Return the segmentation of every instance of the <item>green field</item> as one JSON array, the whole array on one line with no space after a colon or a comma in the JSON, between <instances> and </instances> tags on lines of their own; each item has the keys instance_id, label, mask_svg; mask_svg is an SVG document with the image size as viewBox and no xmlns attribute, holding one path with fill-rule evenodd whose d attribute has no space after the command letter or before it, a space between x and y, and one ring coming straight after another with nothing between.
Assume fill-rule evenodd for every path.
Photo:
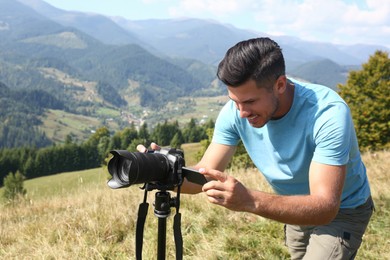
<instances>
[{"instance_id":1,"label":"green field","mask_svg":"<svg viewBox=\"0 0 390 260\"><path fill-rule=\"evenodd\" d=\"M26 198L13 205L8 205L3 201L0 205L0 259L135 259L134 244L138 204L142 202L143 192L136 184L127 189L111 190L106 184L108 173L102 168L66 173L25 181L27 192ZM283 241L283 225L251 214L230 211L209 203L203 194L181 196L182 231L184 244L184 259L288 259L289 255ZM365 235L363 243L356 259L390 259L388 248L390 244L390 182L388 175L390 152L366 153L363 158L367 166L374 200L376 204L376 211ZM145 228L143 255L144 259L156 259L157 236L158 224L153 212L154 192L148 195L149 211ZM232 174L249 187L270 191L269 187L255 170L238 170ZM174 259L175 254L172 227L174 211L172 209L172 216L168 218L167 233L167 259ZM196 153L199 146L192 144L183 147L188 157ZM187 158L187 163L195 160Z\"/></svg>"},{"instance_id":2,"label":"green field","mask_svg":"<svg viewBox=\"0 0 390 260\"><path fill-rule=\"evenodd\" d=\"M96 118L79 115L68 113L62 110L48 110L46 113L44 118L42 118L43 124L41 128L46 134L50 139L56 142L63 142L67 135L71 135L76 136L80 140L85 140L91 135L91 131L96 130L100 125L101 127L101 122Z\"/></svg>"}]
</instances>

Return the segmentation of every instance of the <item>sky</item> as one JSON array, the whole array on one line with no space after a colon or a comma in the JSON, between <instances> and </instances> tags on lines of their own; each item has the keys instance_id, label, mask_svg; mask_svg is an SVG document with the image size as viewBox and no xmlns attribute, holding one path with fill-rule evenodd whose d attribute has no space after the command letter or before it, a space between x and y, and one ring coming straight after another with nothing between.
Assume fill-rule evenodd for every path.
<instances>
[{"instance_id":1,"label":"sky","mask_svg":"<svg viewBox=\"0 0 390 260\"><path fill-rule=\"evenodd\" d=\"M295 36L305 40L321 42L329 42L339 44L370 44L386 46L390 49L390 0L43 0L53 6L67 11L78 11L101 14L109 16L120 16L130 20L160 19L193 18L210 19L229 24L241 29L246 29L277 36L284 35Z\"/></svg>"}]
</instances>

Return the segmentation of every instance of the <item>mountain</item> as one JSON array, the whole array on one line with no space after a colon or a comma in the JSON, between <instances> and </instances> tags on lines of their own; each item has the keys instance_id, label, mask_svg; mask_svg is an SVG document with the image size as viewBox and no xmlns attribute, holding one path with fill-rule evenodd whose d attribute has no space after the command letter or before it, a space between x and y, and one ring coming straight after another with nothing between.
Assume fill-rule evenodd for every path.
<instances>
[{"instance_id":1,"label":"mountain","mask_svg":"<svg viewBox=\"0 0 390 260\"><path fill-rule=\"evenodd\" d=\"M130 80L141 83L137 94L141 96L141 106L158 105L198 89L207 88L214 76L204 74L202 78L209 78L210 82L200 81L194 77L193 70L191 73L167 60L153 55L136 44L118 45L107 45L73 27L65 27L39 14L32 9L15 0L0 0L0 19L5 29L0 31L0 45L4 51L0 54L0 61L6 70L0 72L4 82L8 85L22 88L31 87L31 82L45 81L48 77L42 74L42 68L51 67L67 73L72 76L91 81L106 81L118 91L127 88ZM30 78L23 83L15 80L14 74L21 71L18 67L29 72L24 75ZM43 83L47 87L58 93L58 86L50 87ZM28 2L41 3L38 1L30 1ZM31 67L32 63L36 67Z\"/></svg>"},{"instance_id":2,"label":"mountain","mask_svg":"<svg viewBox=\"0 0 390 260\"><path fill-rule=\"evenodd\" d=\"M33 37L42 33L42 29L44 28L47 34L53 33L60 29L60 25L57 24L36 13L30 8L16 1L8 0L0 0L0 4L1 8L0 10L1 24L1 33L3 37L1 39L1 43L12 43L21 39L29 37Z\"/></svg>"},{"instance_id":3,"label":"mountain","mask_svg":"<svg viewBox=\"0 0 390 260\"><path fill-rule=\"evenodd\" d=\"M224 25L218 22L210 20L191 19L153 20L131 21L120 18L111 18L129 31L134 32L139 38L148 43L161 52L174 57L184 57L193 59L197 59L205 63L210 64L217 65L224 55L227 49L239 41L249 38L257 37L260 35L247 31L237 29L229 25Z\"/></svg>"},{"instance_id":4,"label":"mountain","mask_svg":"<svg viewBox=\"0 0 390 260\"><path fill-rule=\"evenodd\" d=\"M222 58L227 49L237 42L245 39L263 36L268 36L276 40L283 49L286 61L288 73L298 67L310 62L329 59L341 66L349 67L359 65L368 60L369 56L379 49L388 50L386 47L373 45L354 45L350 46L338 45L322 42L305 41L296 37L286 36L272 36L264 33L236 28L228 24L223 24L217 21L196 19L172 19L130 20L119 17L105 17L100 15L75 12L68 12L57 9L40 0L19 0L45 16L64 25L72 26L103 42L120 45L134 43L138 44L155 55L167 59L171 57L198 60L206 64L217 65Z\"/></svg>"},{"instance_id":5,"label":"mountain","mask_svg":"<svg viewBox=\"0 0 390 260\"><path fill-rule=\"evenodd\" d=\"M129 79L142 83L142 88L136 89L141 99L141 106L158 106L166 102L207 87L210 83L204 85L183 68L151 54L137 45L125 45L121 46L108 47L98 53L94 53L74 62L75 66L81 69L90 79L94 79L100 81L106 81L117 89L125 89L128 85ZM89 65L94 64L94 66Z\"/></svg>"},{"instance_id":6,"label":"mountain","mask_svg":"<svg viewBox=\"0 0 390 260\"><path fill-rule=\"evenodd\" d=\"M216 21L195 19L130 21L122 18L66 11L55 8L40 0L0 0L0 79L2 86L0 94L2 108L0 112L0 143L5 137L12 141L6 145L18 144L19 140L28 140L27 131L30 125L35 137L27 143L44 144L48 141L63 141L67 134L86 136L100 125L105 125L113 129L120 129L131 123L141 124L146 121L151 127L162 120L168 120L193 113L198 99L206 114L214 110L213 104L221 105L217 97L227 91L216 79L216 66L228 48L237 42L245 39L267 35L263 33L239 29ZM342 46L304 41L295 37L272 36L282 47L285 55L288 74L334 88L345 80L351 65L358 66L368 58L368 53L382 47L364 45ZM12 136L25 136L19 139L10 137L11 132L19 133ZM206 98L216 97L212 103ZM44 136L40 129L46 129Z\"/></svg>"},{"instance_id":7,"label":"mountain","mask_svg":"<svg viewBox=\"0 0 390 260\"><path fill-rule=\"evenodd\" d=\"M106 44L122 45L125 44L139 44L145 47L146 43L137 38L134 34L124 29L108 18L102 15L70 11L65 11L54 7L41 0L17 0L25 5L30 7L40 14L66 27L73 27L85 33Z\"/></svg>"}]
</instances>

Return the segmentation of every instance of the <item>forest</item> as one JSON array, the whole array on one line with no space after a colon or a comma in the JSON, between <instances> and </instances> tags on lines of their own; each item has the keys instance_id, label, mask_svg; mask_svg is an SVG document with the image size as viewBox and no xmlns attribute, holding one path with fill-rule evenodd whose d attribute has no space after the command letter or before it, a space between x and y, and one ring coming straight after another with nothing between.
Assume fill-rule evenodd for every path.
<instances>
[{"instance_id":1,"label":"forest","mask_svg":"<svg viewBox=\"0 0 390 260\"><path fill-rule=\"evenodd\" d=\"M206 134L208 130L214 128L214 122L210 119L206 124L198 125L194 119L191 119L187 125L181 129L177 121L172 123L166 122L157 125L152 132L149 132L147 124L145 124L137 131L134 125L117 132L112 135L107 127L100 128L87 140L81 144L77 144L72 141L72 137L68 136L65 144L55 144L42 148L27 146L19 148L6 148L0 149L0 187L3 183L3 179L9 174L19 172L28 179L64 172L88 169L98 167L103 164L108 156L110 150L119 149L135 152L137 144L143 144L148 145L152 140L164 146L168 145L172 147L180 148L181 144L186 143L199 142L209 137Z\"/></svg>"}]
</instances>

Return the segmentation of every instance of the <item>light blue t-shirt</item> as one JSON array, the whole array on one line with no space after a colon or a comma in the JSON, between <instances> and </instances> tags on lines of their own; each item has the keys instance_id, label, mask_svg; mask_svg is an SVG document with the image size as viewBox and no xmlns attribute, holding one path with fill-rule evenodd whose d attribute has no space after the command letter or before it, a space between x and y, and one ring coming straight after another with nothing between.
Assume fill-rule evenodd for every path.
<instances>
[{"instance_id":1,"label":"light blue t-shirt","mask_svg":"<svg viewBox=\"0 0 390 260\"><path fill-rule=\"evenodd\" d=\"M290 80L295 84L294 99L290 111L281 119L269 121L263 128L254 128L249 124L247 119L241 119L233 101L228 101L221 111L216 121L213 142L228 145L237 145L238 141L241 139L251 159L273 188L276 193L286 195L309 194L309 168L311 161L331 165L347 165L347 173L342 195L341 208L354 208L364 203L370 195L370 189L366 173L366 169L361 159L356 136L349 108L336 92L324 86Z\"/></svg>"}]
</instances>

